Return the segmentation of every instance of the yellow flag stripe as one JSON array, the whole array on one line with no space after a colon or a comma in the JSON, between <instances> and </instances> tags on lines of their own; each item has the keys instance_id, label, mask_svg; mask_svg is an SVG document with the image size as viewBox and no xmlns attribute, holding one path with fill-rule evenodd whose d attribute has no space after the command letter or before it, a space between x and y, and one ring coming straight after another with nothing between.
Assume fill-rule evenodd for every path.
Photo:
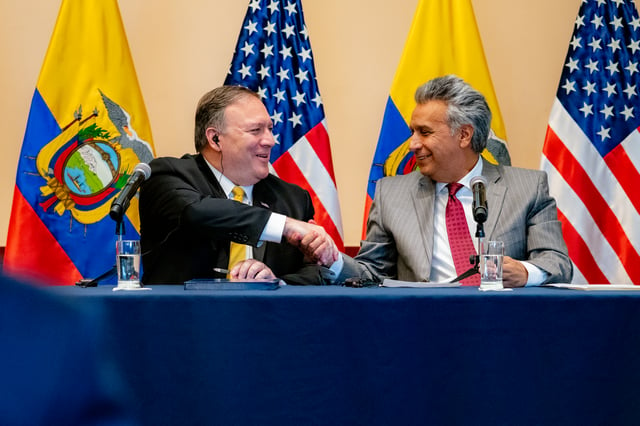
<instances>
[{"instance_id":1,"label":"yellow flag stripe","mask_svg":"<svg viewBox=\"0 0 640 426\"><path fill-rule=\"evenodd\" d=\"M413 97L416 88L430 79L447 74L457 74L485 96L493 114L492 129L501 139L506 139L506 133L485 57L472 6L470 0L421 0L416 11L398 68L389 95L408 124L415 104Z\"/></svg>"},{"instance_id":2,"label":"yellow flag stripe","mask_svg":"<svg viewBox=\"0 0 640 426\"><path fill-rule=\"evenodd\" d=\"M143 101L120 13L115 0L82 0L62 5L38 81L37 87L47 105L61 127L72 121L74 112L81 106L84 117L90 115L93 109L104 107L99 90L116 102L130 114L132 127L135 128L140 138L151 143L152 137L147 113ZM95 28L106 27L106 30L78 31L92 21L98 22ZM97 119L96 123L105 128L110 128L108 118L104 115Z\"/></svg>"}]
</instances>

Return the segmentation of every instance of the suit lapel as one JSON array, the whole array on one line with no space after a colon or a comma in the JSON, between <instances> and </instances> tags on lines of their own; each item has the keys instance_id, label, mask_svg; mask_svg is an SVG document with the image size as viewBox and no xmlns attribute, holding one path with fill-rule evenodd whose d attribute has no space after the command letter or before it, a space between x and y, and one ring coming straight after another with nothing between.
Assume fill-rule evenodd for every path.
<instances>
[{"instance_id":1,"label":"suit lapel","mask_svg":"<svg viewBox=\"0 0 640 426\"><path fill-rule=\"evenodd\" d=\"M253 199L252 201L254 206L265 208L273 211L274 207L277 203L278 199L273 192L271 188L267 183L267 179L263 179L257 183L254 187L253 194Z\"/></svg>"},{"instance_id":2,"label":"suit lapel","mask_svg":"<svg viewBox=\"0 0 640 426\"><path fill-rule=\"evenodd\" d=\"M209 195L215 198L227 198L227 197L207 162L201 154L195 155L195 161L198 171L200 174L196 180L196 184L199 191L204 195ZM223 243L212 238L209 242L213 253L217 253L217 257L214 261L214 265L224 265L228 264L229 258L229 252L230 248L228 243Z\"/></svg>"},{"instance_id":3,"label":"suit lapel","mask_svg":"<svg viewBox=\"0 0 640 426\"><path fill-rule=\"evenodd\" d=\"M227 194L225 194L220 184L214 175L210 167L202 155L198 154L196 157L196 163L200 171L205 178L209 186L210 192L211 195L217 198L227 198Z\"/></svg>"},{"instance_id":4,"label":"suit lapel","mask_svg":"<svg viewBox=\"0 0 640 426\"><path fill-rule=\"evenodd\" d=\"M420 228L420 235L422 235L423 251L426 255L426 261L422 263L424 270L420 270L420 276L428 277L430 273L430 267L432 259L433 249L434 210L435 194L435 186L431 179L421 176L417 183L417 189L416 194L413 198L414 211L417 216L417 222Z\"/></svg>"},{"instance_id":5,"label":"suit lapel","mask_svg":"<svg viewBox=\"0 0 640 426\"><path fill-rule=\"evenodd\" d=\"M484 225L485 234L487 238L490 238L495 228L502 211L507 188L505 186L501 175L498 166L494 165L483 159L483 170L482 175L486 177L488 182L486 192L488 212L489 211L487 220Z\"/></svg>"}]
</instances>

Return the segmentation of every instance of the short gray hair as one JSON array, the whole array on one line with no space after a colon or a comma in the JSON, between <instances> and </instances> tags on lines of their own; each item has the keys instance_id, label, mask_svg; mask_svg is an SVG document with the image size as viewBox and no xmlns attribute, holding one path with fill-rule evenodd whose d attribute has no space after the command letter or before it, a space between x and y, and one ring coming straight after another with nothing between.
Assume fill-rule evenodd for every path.
<instances>
[{"instance_id":1,"label":"short gray hair","mask_svg":"<svg viewBox=\"0 0 640 426\"><path fill-rule=\"evenodd\" d=\"M200 152L207 146L208 142L206 138L206 129L212 127L221 132L225 130L225 119L224 115L226 108L240 99L249 96L253 96L260 100L258 94L245 87L228 85L216 88L203 95L198 104L195 116L195 131L194 138L196 151Z\"/></svg>"},{"instance_id":2,"label":"short gray hair","mask_svg":"<svg viewBox=\"0 0 640 426\"><path fill-rule=\"evenodd\" d=\"M471 125L474 129L471 144L473 150L478 153L484 151L489 136L492 114L484 96L459 77L455 75L448 75L441 77L437 77L418 87L414 97L417 104L423 104L435 99L447 103L447 123L454 134L462 125Z\"/></svg>"}]
</instances>

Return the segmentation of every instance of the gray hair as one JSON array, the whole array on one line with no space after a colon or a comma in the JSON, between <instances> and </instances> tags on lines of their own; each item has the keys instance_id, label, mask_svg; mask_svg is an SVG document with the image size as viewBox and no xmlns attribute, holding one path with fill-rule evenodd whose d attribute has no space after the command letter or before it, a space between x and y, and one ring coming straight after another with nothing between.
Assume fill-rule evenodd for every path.
<instances>
[{"instance_id":1,"label":"gray hair","mask_svg":"<svg viewBox=\"0 0 640 426\"><path fill-rule=\"evenodd\" d=\"M478 153L484 151L489 136L492 114L484 96L459 77L455 75L448 75L441 77L435 78L420 86L415 93L415 100L417 104L423 104L433 100L444 101L447 105L447 122L453 134L464 125L471 125L474 129L471 144L473 150Z\"/></svg>"},{"instance_id":2,"label":"gray hair","mask_svg":"<svg viewBox=\"0 0 640 426\"><path fill-rule=\"evenodd\" d=\"M195 131L194 138L196 151L200 152L207 146L206 129L212 127L221 132L225 130L225 118L224 116L226 108L240 99L249 96L253 96L260 100L260 98L256 93L245 87L228 85L219 87L212 90L202 96L198 103L195 116Z\"/></svg>"}]
</instances>

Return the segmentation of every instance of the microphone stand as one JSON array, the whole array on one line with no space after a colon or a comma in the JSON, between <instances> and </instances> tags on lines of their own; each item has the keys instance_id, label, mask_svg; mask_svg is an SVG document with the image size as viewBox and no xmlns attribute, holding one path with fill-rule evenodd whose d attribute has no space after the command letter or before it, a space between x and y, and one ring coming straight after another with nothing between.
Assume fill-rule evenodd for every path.
<instances>
[{"instance_id":1,"label":"microphone stand","mask_svg":"<svg viewBox=\"0 0 640 426\"><path fill-rule=\"evenodd\" d=\"M485 234L484 232L483 223L481 222L477 222L476 234L475 235L477 239L478 243L478 254L475 255L475 265L478 272L479 274L479 264L480 256L479 254L483 252L483 247Z\"/></svg>"},{"instance_id":2,"label":"microphone stand","mask_svg":"<svg viewBox=\"0 0 640 426\"><path fill-rule=\"evenodd\" d=\"M75 283L76 286L83 287L97 287L100 281L110 278L116 275L117 271L117 265L113 265L112 267L95 278L85 278L81 279ZM116 225L115 233L118 237L118 239L122 239L122 235L124 234L124 223L121 216L117 216L115 219Z\"/></svg>"}]
</instances>

